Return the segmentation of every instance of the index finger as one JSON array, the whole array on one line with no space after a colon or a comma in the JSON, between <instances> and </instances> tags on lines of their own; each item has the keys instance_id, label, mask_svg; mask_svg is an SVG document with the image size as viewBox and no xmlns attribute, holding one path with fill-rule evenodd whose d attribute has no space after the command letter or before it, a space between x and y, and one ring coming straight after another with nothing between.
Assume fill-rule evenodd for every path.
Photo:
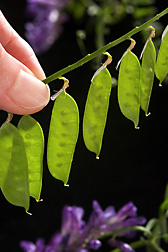
<instances>
[{"instance_id":1,"label":"index finger","mask_svg":"<svg viewBox=\"0 0 168 252\"><path fill-rule=\"evenodd\" d=\"M36 77L42 80L46 77L37 59L33 50L27 42L19 36L17 32L13 29L5 18L1 11L0 12L0 42L7 52L12 56L18 60L32 71Z\"/></svg>"}]
</instances>

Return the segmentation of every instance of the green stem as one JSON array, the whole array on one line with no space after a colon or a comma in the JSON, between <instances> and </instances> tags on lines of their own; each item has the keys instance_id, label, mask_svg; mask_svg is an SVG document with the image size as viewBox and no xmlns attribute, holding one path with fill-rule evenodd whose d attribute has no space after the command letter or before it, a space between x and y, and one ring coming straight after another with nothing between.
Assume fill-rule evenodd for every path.
<instances>
[{"instance_id":1,"label":"green stem","mask_svg":"<svg viewBox=\"0 0 168 252\"><path fill-rule=\"evenodd\" d=\"M131 226L133 227L128 227L120 229L119 230L110 232L105 234L100 234L102 235L96 238L97 239L101 239L101 240L109 237L112 236L114 237L119 235L120 234L131 231L143 232L150 240L153 236L152 237L152 232L146 228L142 226Z\"/></svg>"},{"instance_id":2,"label":"green stem","mask_svg":"<svg viewBox=\"0 0 168 252\"><path fill-rule=\"evenodd\" d=\"M121 229L115 232L114 235L116 235L130 231L137 231L142 232L148 236L150 239L152 236L152 232L144 227L142 226L132 226L134 227L129 227Z\"/></svg>"},{"instance_id":3,"label":"green stem","mask_svg":"<svg viewBox=\"0 0 168 252\"><path fill-rule=\"evenodd\" d=\"M153 22L159 19L163 16L168 13L168 8L166 8L166 9L149 20L140 26L135 28L121 37L115 40L104 46L92 53L87 55L78 61L73 64L66 67L51 75L42 81L46 84L49 83L54 80L63 75L79 67L95 58L99 55L105 52L111 48L117 45L131 37L137 33L151 25Z\"/></svg>"},{"instance_id":4,"label":"green stem","mask_svg":"<svg viewBox=\"0 0 168 252\"><path fill-rule=\"evenodd\" d=\"M137 249L143 247L147 247L145 246L149 245L149 241L145 240L140 241L142 240L138 241L136 241L129 244L133 249ZM110 252L121 252L121 250L119 249L115 249Z\"/></svg>"},{"instance_id":5,"label":"green stem","mask_svg":"<svg viewBox=\"0 0 168 252\"><path fill-rule=\"evenodd\" d=\"M137 249L143 247L145 247L149 245L153 247L155 250L155 251L160 252L167 252L154 243L151 242L147 240L143 240L141 241L137 241L130 244L130 245L133 249ZM110 252L121 252L121 250L119 249L115 249Z\"/></svg>"},{"instance_id":6,"label":"green stem","mask_svg":"<svg viewBox=\"0 0 168 252\"><path fill-rule=\"evenodd\" d=\"M130 243L130 246L134 249L140 248L145 246L149 245L149 241L147 240L141 240L134 242Z\"/></svg>"},{"instance_id":7,"label":"green stem","mask_svg":"<svg viewBox=\"0 0 168 252\"><path fill-rule=\"evenodd\" d=\"M152 242L151 241L151 246L158 252L166 252L166 251L159 247L156 243Z\"/></svg>"}]
</instances>

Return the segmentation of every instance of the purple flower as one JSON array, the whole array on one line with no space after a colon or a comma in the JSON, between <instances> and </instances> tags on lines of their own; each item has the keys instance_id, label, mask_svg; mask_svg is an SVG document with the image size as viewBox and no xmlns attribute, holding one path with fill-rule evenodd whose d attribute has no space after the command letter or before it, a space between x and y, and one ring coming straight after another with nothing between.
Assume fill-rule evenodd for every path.
<instances>
[{"instance_id":1,"label":"purple flower","mask_svg":"<svg viewBox=\"0 0 168 252\"><path fill-rule=\"evenodd\" d=\"M44 248L44 240L39 238L38 240L37 238L36 244L31 243L33 242L25 241L21 241L20 243L20 247L24 250L22 251L29 252L43 252Z\"/></svg>"},{"instance_id":2,"label":"purple flower","mask_svg":"<svg viewBox=\"0 0 168 252\"><path fill-rule=\"evenodd\" d=\"M66 206L65 208L64 206L63 213L62 224L61 233L63 237L67 237L66 246L66 248L67 246L69 251L78 247L78 243L79 244L83 242L83 238L81 242L81 240L82 234L85 226L85 222L82 220L83 214L84 216L84 211L82 208L78 207L74 207ZM74 247L75 245L75 248Z\"/></svg>"},{"instance_id":3,"label":"purple flower","mask_svg":"<svg viewBox=\"0 0 168 252\"><path fill-rule=\"evenodd\" d=\"M136 208L132 202L131 202L127 204L116 213L114 207L111 206L107 208L103 211L97 201L93 201L93 212L91 213L89 221L85 231L89 237L98 237L103 233L101 232L106 233L119 230L120 229L137 225L143 225L146 221L147 220L143 217L136 217L137 208ZM121 233L120 236L122 235Z\"/></svg>"},{"instance_id":4,"label":"purple flower","mask_svg":"<svg viewBox=\"0 0 168 252\"><path fill-rule=\"evenodd\" d=\"M47 252L56 252L54 251L61 252L63 249L63 238L60 233L58 233L54 234L51 238L50 241L46 247L44 251Z\"/></svg>"},{"instance_id":5,"label":"purple flower","mask_svg":"<svg viewBox=\"0 0 168 252\"><path fill-rule=\"evenodd\" d=\"M101 246L102 245L100 241L98 240L91 240L89 244L89 248L93 250L98 250Z\"/></svg>"},{"instance_id":6,"label":"purple flower","mask_svg":"<svg viewBox=\"0 0 168 252\"><path fill-rule=\"evenodd\" d=\"M122 241L114 240L110 240L109 243L111 246L118 248L123 252L133 252L134 251L131 247L131 246L126 243L120 242Z\"/></svg>"},{"instance_id":7,"label":"purple flower","mask_svg":"<svg viewBox=\"0 0 168 252\"><path fill-rule=\"evenodd\" d=\"M46 51L51 47L54 42L60 35L63 29L61 24L67 20L67 16L64 14L62 14L62 10L69 4L71 0L27 0L27 7L26 11L27 15L28 16L33 19L31 22L27 22L25 26L26 31L25 35L28 41L31 45L37 54L40 54Z\"/></svg>"},{"instance_id":8,"label":"purple flower","mask_svg":"<svg viewBox=\"0 0 168 252\"><path fill-rule=\"evenodd\" d=\"M77 207L73 207L67 206L63 208L62 221L62 227L61 232L63 236L64 236L69 233L79 231L84 229L85 223L82 219L84 214L84 212L83 208Z\"/></svg>"},{"instance_id":9,"label":"purple flower","mask_svg":"<svg viewBox=\"0 0 168 252\"><path fill-rule=\"evenodd\" d=\"M111 246L119 248L123 252L133 252L133 250L128 244L121 242L123 241L116 240L116 236L115 232L120 230L122 231L117 233L118 238L124 236L129 237L132 232L122 232L123 228L144 224L146 220L142 217L137 217L137 209L132 202L128 203L117 212L115 210L113 206L110 206L103 211L97 201L93 201L93 210L91 214L87 223L83 220L84 212L83 208L78 207L74 206L66 206L63 208L62 219L61 231L54 234L47 245L44 245L44 241L40 239L37 240L36 244L26 241L21 241L21 248L26 252L69 252L73 251L80 252L87 252L91 249L97 251L101 246L100 239L106 234L113 237L108 241ZM112 235L115 234L115 240Z\"/></svg>"}]
</instances>

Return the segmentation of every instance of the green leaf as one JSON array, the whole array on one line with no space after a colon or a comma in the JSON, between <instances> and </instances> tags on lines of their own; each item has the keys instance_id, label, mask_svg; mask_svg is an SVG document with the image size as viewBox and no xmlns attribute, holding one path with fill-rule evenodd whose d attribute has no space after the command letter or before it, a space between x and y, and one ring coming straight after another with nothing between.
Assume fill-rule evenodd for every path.
<instances>
[{"instance_id":1,"label":"green leaf","mask_svg":"<svg viewBox=\"0 0 168 252\"><path fill-rule=\"evenodd\" d=\"M162 83L166 76L168 72L168 25L163 32L162 39L160 47L158 54L156 63L155 67L155 71L156 77L160 80L160 84Z\"/></svg>"},{"instance_id":2,"label":"green leaf","mask_svg":"<svg viewBox=\"0 0 168 252\"><path fill-rule=\"evenodd\" d=\"M161 215L165 213L166 210L167 212L168 208L168 185L167 183L165 190L164 200L163 201L160 206L160 213Z\"/></svg>"},{"instance_id":3,"label":"green leaf","mask_svg":"<svg viewBox=\"0 0 168 252\"><path fill-rule=\"evenodd\" d=\"M123 115L129 119L134 122L136 128L138 125L139 121L140 101L140 64L138 59L135 54L133 54L130 50L122 59L119 71L118 86L118 100L121 112L123 113Z\"/></svg>"},{"instance_id":4,"label":"green leaf","mask_svg":"<svg viewBox=\"0 0 168 252\"><path fill-rule=\"evenodd\" d=\"M7 169L5 168L6 172L4 180L2 185L1 186L2 191L6 199L11 203L17 206L21 206L25 208L27 212L29 208L29 195L28 174L28 166L26 154L25 147L22 137L18 129L12 125L10 124L6 124L2 129L4 132L3 136L4 135L6 135L6 140L4 137L3 142L8 142L8 146L12 147L11 154L11 158L7 161L9 161ZM12 132L13 139L12 140L11 133ZM7 162L5 162L6 166ZM2 137L1 140L2 142ZM8 158L10 157L9 155Z\"/></svg>"},{"instance_id":5,"label":"green leaf","mask_svg":"<svg viewBox=\"0 0 168 252\"><path fill-rule=\"evenodd\" d=\"M53 177L63 181L66 185L68 180L72 161L78 136L79 128L79 116L78 107L76 103L72 97L68 93L62 92L57 98L54 105L51 119L49 133L47 151L47 161L49 170Z\"/></svg>"},{"instance_id":6,"label":"green leaf","mask_svg":"<svg viewBox=\"0 0 168 252\"><path fill-rule=\"evenodd\" d=\"M167 200L168 200L168 185L167 183L165 190L164 199Z\"/></svg>"},{"instance_id":7,"label":"green leaf","mask_svg":"<svg viewBox=\"0 0 168 252\"><path fill-rule=\"evenodd\" d=\"M165 200L161 203L160 208L160 213L163 214L168 208L168 199L166 200Z\"/></svg>"},{"instance_id":8,"label":"green leaf","mask_svg":"<svg viewBox=\"0 0 168 252\"><path fill-rule=\"evenodd\" d=\"M40 199L41 190L42 186L43 161L44 145L44 138L43 131L39 123L33 118L29 115L24 115L20 120L18 124L18 128L23 138L25 144L26 152L28 163L28 168L29 186L29 190L30 196L34 197L37 201Z\"/></svg>"},{"instance_id":9,"label":"green leaf","mask_svg":"<svg viewBox=\"0 0 168 252\"><path fill-rule=\"evenodd\" d=\"M154 70L156 58L156 53L155 48L151 39L150 39L147 44L143 54L142 60L142 64L140 76L140 103L141 107L145 112L146 116L148 114L148 110L151 94L153 86L154 74Z\"/></svg>"},{"instance_id":10,"label":"green leaf","mask_svg":"<svg viewBox=\"0 0 168 252\"><path fill-rule=\"evenodd\" d=\"M112 79L110 74L106 67L104 69L97 74L94 78L92 83L91 83L85 107L85 109L83 121L83 136L85 144L88 149L96 154L96 157L98 157L100 153L101 149L104 131L106 123L109 104L109 100L111 91L112 83Z\"/></svg>"}]
</instances>

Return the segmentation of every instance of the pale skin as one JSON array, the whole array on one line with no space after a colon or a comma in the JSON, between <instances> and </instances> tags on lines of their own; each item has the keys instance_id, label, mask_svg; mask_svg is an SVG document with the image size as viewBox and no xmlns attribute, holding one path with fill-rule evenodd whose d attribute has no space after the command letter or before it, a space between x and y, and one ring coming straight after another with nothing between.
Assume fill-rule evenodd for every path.
<instances>
[{"instance_id":1,"label":"pale skin","mask_svg":"<svg viewBox=\"0 0 168 252\"><path fill-rule=\"evenodd\" d=\"M0 10L0 109L4 110L11 113L24 115L25 114L32 114L39 111L47 105L50 99L50 91L48 85L46 85L41 81L46 78L43 70L38 61L33 50L32 49L25 40L22 39L17 33L10 25L5 18Z\"/></svg>"}]
</instances>

